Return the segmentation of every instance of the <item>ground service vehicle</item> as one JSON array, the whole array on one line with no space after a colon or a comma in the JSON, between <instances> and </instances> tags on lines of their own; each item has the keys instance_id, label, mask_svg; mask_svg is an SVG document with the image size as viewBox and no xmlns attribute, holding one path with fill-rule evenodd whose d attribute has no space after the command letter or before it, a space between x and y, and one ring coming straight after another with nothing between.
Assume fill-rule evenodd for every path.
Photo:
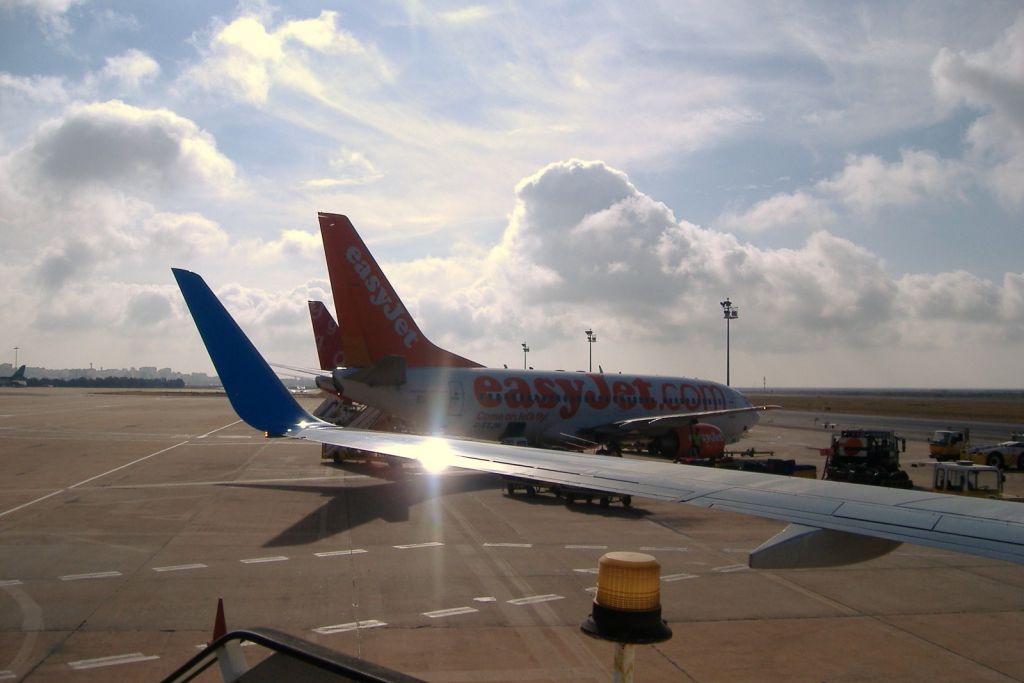
<instances>
[{"instance_id":1,"label":"ground service vehicle","mask_svg":"<svg viewBox=\"0 0 1024 683\"><path fill-rule=\"evenodd\" d=\"M941 461L962 459L970 446L970 430L966 428L962 430L938 430L928 439L929 457Z\"/></svg>"},{"instance_id":2,"label":"ground service vehicle","mask_svg":"<svg viewBox=\"0 0 1024 683\"><path fill-rule=\"evenodd\" d=\"M973 462L1005 469L1017 468L1024 469L1024 440L1011 440L992 445L980 446L969 449L965 458Z\"/></svg>"},{"instance_id":3,"label":"ground service vehicle","mask_svg":"<svg viewBox=\"0 0 1024 683\"><path fill-rule=\"evenodd\" d=\"M935 463L933 477L933 489L940 492L981 497L1000 497L1003 490L1003 474L997 466L979 465L969 461Z\"/></svg>"},{"instance_id":4,"label":"ground service vehicle","mask_svg":"<svg viewBox=\"0 0 1024 683\"><path fill-rule=\"evenodd\" d=\"M827 457L823 472L823 479L898 488L913 488L908 475L899 466L899 453L906 451L906 442L892 431L880 430L854 429L833 433L831 447L822 451Z\"/></svg>"}]
</instances>

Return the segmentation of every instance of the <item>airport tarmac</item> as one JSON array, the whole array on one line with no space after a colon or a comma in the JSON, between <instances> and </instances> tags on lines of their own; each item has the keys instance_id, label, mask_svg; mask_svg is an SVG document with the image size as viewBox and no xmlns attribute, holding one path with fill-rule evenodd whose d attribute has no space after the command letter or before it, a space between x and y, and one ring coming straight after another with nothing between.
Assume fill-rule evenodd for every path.
<instances>
[{"instance_id":1,"label":"airport tarmac","mask_svg":"<svg viewBox=\"0 0 1024 683\"><path fill-rule=\"evenodd\" d=\"M663 614L675 633L670 641L638 650L636 681L1024 681L1024 566L908 545L877 561L829 570L754 571L746 568L746 553L784 527L775 521L635 498L632 509L581 504L569 508L552 497L507 497L495 476L453 472L434 478L408 468L402 481L389 481L320 461L318 446L281 439L268 440L239 422L223 396L124 395L68 389L2 389L0 404L0 681L158 680L186 661L210 638L217 599L224 598L229 629L266 625L431 681L611 681L613 645L583 636L578 627L589 611L598 558L610 549L649 552L661 561ZM820 466L828 431L764 424L740 444ZM904 463L927 460L923 441L911 441ZM931 474L925 466L906 469L922 485ZM1023 474L1010 472L1007 489L1020 491ZM264 655L260 647L247 647L250 663ZM220 680L212 671L199 680ZM311 409L318 399L302 397Z\"/></svg>"}]
</instances>

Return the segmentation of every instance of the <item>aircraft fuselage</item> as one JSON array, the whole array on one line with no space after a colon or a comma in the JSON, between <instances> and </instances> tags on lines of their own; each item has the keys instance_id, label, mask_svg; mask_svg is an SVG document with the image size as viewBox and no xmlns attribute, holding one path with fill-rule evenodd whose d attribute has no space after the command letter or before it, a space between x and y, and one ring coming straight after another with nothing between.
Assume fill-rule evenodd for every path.
<instances>
[{"instance_id":1,"label":"aircraft fuselage","mask_svg":"<svg viewBox=\"0 0 1024 683\"><path fill-rule=\"evenodd\" d=\"M724 385L706 380L675 377L480 368L407 368L405 383L397 386L371 386L349 379L355 371L340 369L334 373L346 396L401 418L415 431L496 440L513 433L525 437L531 444L565 442L565 435L579 435L589 438L608 431L607 427L623 420L654 415L672 415L710 411L749 408L751 403L740 393ZM756 410L727 415L700 417L700 421L710 423L721 429L727 442L734 441L758 421Z\"/></svg>"}]
</instances>

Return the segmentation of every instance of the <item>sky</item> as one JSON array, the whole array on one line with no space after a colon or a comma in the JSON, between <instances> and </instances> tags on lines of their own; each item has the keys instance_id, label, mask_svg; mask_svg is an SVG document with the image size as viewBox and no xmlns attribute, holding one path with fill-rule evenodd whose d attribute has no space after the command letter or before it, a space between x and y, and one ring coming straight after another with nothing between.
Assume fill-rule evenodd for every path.
<instances>
[{"instance_id":1,"label":"sky","mask_svg":"<svg viewBox=\"0 0 1024 683\"><path fill-rule=\"evenodd\" d=\"M316 367L306 300L332 302L316 212L348 214L424 332L437 344L487 365L521 367L524 361L539 369L586 370L590 350L596 370L726 379L726 326L720 302L729 298L740 312L728 326L730 382L739 387L876 387L1021 388L1024 379L1024 2L502 2L221 2L139 3L84 0L0 0L0 292L0 361L53 368L150 366L214 373L169 269L180 266L201 273L270 362Z\"/></svg>"}]
</instances>

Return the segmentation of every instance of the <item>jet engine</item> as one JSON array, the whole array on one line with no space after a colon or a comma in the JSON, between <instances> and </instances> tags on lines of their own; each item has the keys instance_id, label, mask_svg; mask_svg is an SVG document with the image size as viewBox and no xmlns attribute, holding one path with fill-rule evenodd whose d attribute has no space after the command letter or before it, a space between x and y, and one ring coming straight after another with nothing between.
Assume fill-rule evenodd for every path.
<instances>
[{"instance_id":1,"label":"jet engine","mask_svg":"<svg viewBox=\"0 0 1024 683\"><path fill-rule=\"evenodd\" d=\"M697 423L693 425L674 429L655 438L650 445L651 454L656 453L668 458L717 458L723 455L725 444L724 435L718 427L707 423ZM699 446L695 453L692 447L694 433L699 434Z\"/></svg>"}]
</instances>

